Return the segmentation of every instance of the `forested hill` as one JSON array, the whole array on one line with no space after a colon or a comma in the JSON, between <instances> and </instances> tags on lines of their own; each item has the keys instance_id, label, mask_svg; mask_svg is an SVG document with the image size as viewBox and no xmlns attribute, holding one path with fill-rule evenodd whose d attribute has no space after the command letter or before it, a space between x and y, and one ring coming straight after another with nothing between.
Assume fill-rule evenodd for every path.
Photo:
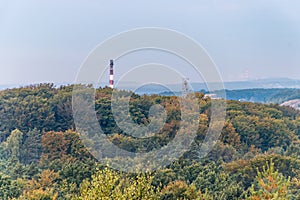
<instances>
[{"instance_id":1,"label":"forested hill","mask_svg":"<svg viewBox=\"0 0 300 200\"><path fill-rule=\"evenodd\" d=\"M0 199L151 199L263 199L262 196L272 198L276 196L282 199L300 199L300 113L292 108L284 107L275 104L267 105L256 103L233 101L227 101L227 115L223 130L218 141L209 155L201 159L197 158L201 144L209 126L211 101L223 101L203 98L204 94L196 93L200 109L200 120L197 136L190 150L175 162L154 172L133 174L128 174L114 170L99 164L83 145L75 128L72 115L72 85L57 88L52 84L41 84L31 86L0 91ZM137 139L126 134L116 125L111 110L111 88L101 88L96 90L95 97L95 107L99 123L108 138L116 145L128 151L137 152L151 151L164 145L170 141L178 131L181 115L178 97L174 96L146 95L141 96L136 94L131 95L130 112L134 121L141 125L147 125L150 119L149 108L156 103L165 107L167 115L166 123L162 130L149 139L142 142ZM119 91L124 97L130 93L124 91Z\"/></svg>"},{"instance_id":2,"label":"forested hill","mask_svg":"<svg viewBox=\"0 0 300 200\"><path fill-rule=\"evenodd\" d=\"M259 88L252 88L250 89L229 90L225 90L226 94L226 99L229 100L235 100L243 102L252 102L269 104L271 103L276 104L280 104L293 100L299 100L300 98L300 89L294 88L269 88L265 89ZM174 95L181 96L181 92L161 92L160 95L165 96L170 96ZM215 97L223 96L224 91L212 91L211 94L214 94ZM202 90L198 92L201 92L206 94L210 93L206 90Z\"/></svg>"},{"instance_id":3,"label":"forested hill","mask_svg":"<svg viewBox=\"0 0 300 200\"><path fill-rule=\"evenodd\" d=\"M278 88L266 89L252 88L254 89L233 90L226 90L226 98L231 100L235 100L252 102L267 103L280 104L286 101L292 100L295 99L300 99L300 89L292 88ZM214 92L218 95L219 91Z\"/></svg>"}]
</instances>

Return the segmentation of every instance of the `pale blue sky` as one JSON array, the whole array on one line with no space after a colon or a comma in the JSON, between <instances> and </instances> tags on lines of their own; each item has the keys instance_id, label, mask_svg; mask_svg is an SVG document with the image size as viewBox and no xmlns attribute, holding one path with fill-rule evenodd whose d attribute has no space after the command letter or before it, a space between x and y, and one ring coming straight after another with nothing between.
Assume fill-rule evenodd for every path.
<instances>
[{"instance_id":1,"label":"pale blue sky","mask_svg":"<svg viewBox=\"0 0 300 200\"><path fill-rule=\"evenodd\" d=\"M45 82L73 82L81 64L91 50L104 40L113 35L126 30L139 27L162 27L176 30L193 38L205 48L217 65L224 81L243 80L247 71L249 78L286 77L300 80L300 1L274 0L217 1L203 1L195 0L185 1L163 0L140 1L134 0L130 1L70 0L28 0L24 1L8 0L0 0L0 84L30 83ZM192 81L198 81L197 77L187 73Z\"/></svg>"}]
</instances>

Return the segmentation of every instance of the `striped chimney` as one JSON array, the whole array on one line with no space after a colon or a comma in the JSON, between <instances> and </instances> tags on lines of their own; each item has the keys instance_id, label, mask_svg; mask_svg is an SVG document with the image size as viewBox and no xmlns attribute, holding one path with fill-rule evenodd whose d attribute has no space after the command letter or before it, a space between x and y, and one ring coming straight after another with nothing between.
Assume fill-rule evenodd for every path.
<instances>
[{"instance_id":1,"label":"striped chimney","mask_svg":"<svg viewBox=\"0 0 300 200\"><path fill-rule=\"evenodd\" d=\"M113 70L113 64L114 66L113 60L110 60L110 73L109 82L109 86L110 88L114 88L114 78L113 75L114 77Z\"/></svg>"}]
</instances>

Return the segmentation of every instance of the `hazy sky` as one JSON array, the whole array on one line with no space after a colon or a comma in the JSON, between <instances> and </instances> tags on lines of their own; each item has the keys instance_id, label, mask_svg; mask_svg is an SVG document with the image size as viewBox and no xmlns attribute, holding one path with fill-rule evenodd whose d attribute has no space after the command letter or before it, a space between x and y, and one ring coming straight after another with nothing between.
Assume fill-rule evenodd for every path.
<instances>
[{"instance_id":1,"label":"hazy sky","mask_svg":"<svg viewBox=\"0 0 300 200\"><path fill-rule=\"evenodd\" d=\"M208 1L190 0L185 1L163 0L139 1L135 0L121 1L108 0L104 1L96 0L25 0L20 1L10 0L0 0L0 84L30 83L45 82L73 82L82 63L92 49L104 40L113 35L126 30L139 27L162 27L176 30L190 36L203 46L215 62L225 81L242 80L249 78L284 77L300 79L300 2L284 0L251 0L247 1L215 0ZM191 74L190 78L193 82L198 80Z\"/></svg>"}]
</instances>

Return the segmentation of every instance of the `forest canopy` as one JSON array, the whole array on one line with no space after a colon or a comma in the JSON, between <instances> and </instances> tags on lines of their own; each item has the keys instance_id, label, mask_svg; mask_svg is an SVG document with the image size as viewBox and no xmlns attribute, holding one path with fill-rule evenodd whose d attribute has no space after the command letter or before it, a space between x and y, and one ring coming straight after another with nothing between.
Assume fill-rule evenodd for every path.
<instances>
[{"instance_id":1,"label":"forest canopy","mask_svg":"<svg viewBox=\"0 0 300 200\"><path fill-rule=\"evenodd\" d=\"M226 101L227 106L224 126L219 138L211 152L204 158L198 158L200 146L204 139L211 119L211 101L224 101L207 98L201 93L195 93L199 104L199 122L197 134L190 149L174 162L157 170L146 173L128 173L115 170L109 166L101 164L95 158L87 149L80 138L80 134L75 128L72 112L72 95L73 85L56 87L52 84L41 84L24 87L4 90L0 91L0 199L229 199L300 199L300 113L292 108L279 106L278 104L266 104L234 101ZM129 135L117 126L110 107L112 90L108 88L96 88L95 93L95 109L99 125L112 143L125 150L132 152L147 152L160 148L172 140L177 133L181 117L179 99L175 96L145 95L131 94L130 107L129 111L133 121L140 125L147 125L150 121L149 108L153 105L158 104L165 108L167 116L164 127L152 137L145 140L140 140ZM118 91L123 95L129 95L128 91Z\"/></svg>"}]
</instances>

